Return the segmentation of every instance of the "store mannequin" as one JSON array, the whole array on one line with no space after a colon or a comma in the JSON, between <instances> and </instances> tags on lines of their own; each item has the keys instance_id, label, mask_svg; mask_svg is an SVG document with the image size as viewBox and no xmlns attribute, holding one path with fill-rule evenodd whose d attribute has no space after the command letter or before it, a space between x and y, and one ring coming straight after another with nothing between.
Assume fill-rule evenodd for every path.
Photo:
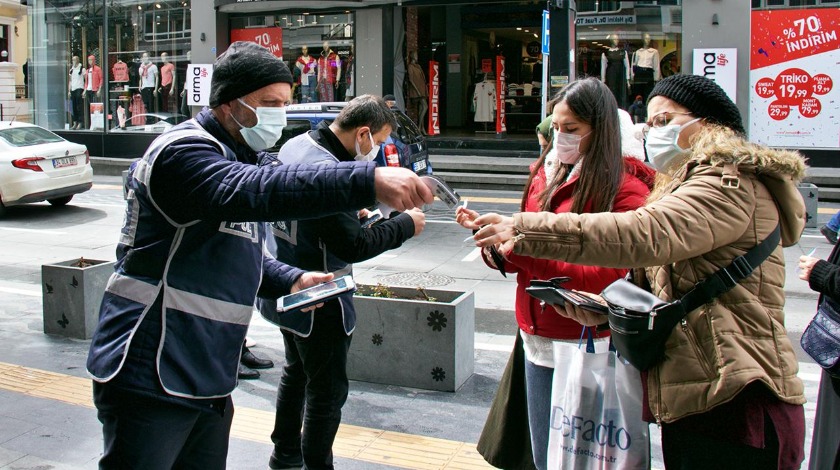
<instances>
[{"instance_id":1,"label":"store mannequin","mask_svg":"<svg viewBox=\"0 0 840 470\"><path fill-rule=\"evenodd\" d=\"M341 63L341 67L339 83L337 90L337 101L347 101L354 96L353 85L354 47L351 45L348 54Z\"/></svg>"},{"instance_id":2,"label":"store mannequin","mask_svg":"<svg viewBox=\"0 0 840 470\"><path fill-rule=\"evenodd\" d=\"M103 80L103 76L101 68L96 65L96 57L92 54L87 57L88 62L88 66L85 72L85 83L84 87L86 100L88 105L87 108L89 111L91 103L101 103L101 92ZM84 114L87 115L86 111Z\"/></svg>"},{"instance_id":3,"label":"store mannequin","mask_svg":"<svg viewBox=\"0 0 840 470\"><path fill-rule=\"evenodd\" d=\"M418 63L417 51L411 51L409 55L408 75L409 83L407 91L410 106L409 110L412 116L421 129L425 129L425 118L428 107L427 101L428 97L425 74L422 68Z\"/></svg>"},{"instance_id":4,"label":"store mannequin","mask_svg":"<svg viewBox=\"0 0 840 470\"><path fill-rule=\"evenodd\" d=\"M71 100L71 121L70 129L74 130L81 129L84 125L83 120L83 116L84 96L83 98L86 74L86 69L81 65L79 57L74 55L71 60L71 66L69 71L68 92L68 96Z\"/></svg>"},{"instance_id":5,"label":"store mannequin","mask_svg":"<svg viewBox=\"0 0 840 470\"><path fill-rule=\"evenodd\" d=\"M323 102L335 101L335 91L339 84L341 69L341 61L337 54L332 50L328 41L324 41L322 50L318 59L317 67L319 100Z\"/></svg>"},{"instance_id":6,"label":"store mannequin","mask_svg":"<svg viewBox=\"0 0 840 470\"><path fill-rule=\"evenodd\" d=\"M128 67L126 63L122 60L122 57L118 57L116 62L112 67L112 81L117 82L124 83L129 81Z\"/></svg>"},{"instance_id":7,"label":"store mannequin","mask_svg":"<svg viewBox=\"0 0 840 470\"><path fill-rule=\"evenodd\" d=\"M141 57L141 62L139 69L140 92L146 113L151 113L155 112L155 102L158 95L159 79L159 75L157 66L151 62L149 54L144 52ZM151 123L151 117L147 116L146 123Z\"/></svg>"},{"instance_id":8,"label":"store mannequin","mask_svg":"<svg viewBox=\"0 0 840 470\"><path fill-rule=\"evenodd\" d=\"M184 115L189 117L191 115L189 107L187 103L186 88L186 72L184 75L184 80L181 84L181 91L180 95L181 99L180 109L180 113ZM187 51L186 56L186 60L188 66L191 62L191 51Z\"/></svg>"},{"instance_id":9,"label":"store mannequin","mask_svg":"<svg viewBox=\"0 0 840 470\"><path fill-rule=\"evenodd\" d=\"M601 79L613 93L616 99L619 108L626 108L627 104L627 95L630 84L630 63L626 51L620 48L618 35L612 33L609 37L612 45L606 53L602 53L601 60Z\"/></svg>"},{"instance_id":10,"label":"store mannequin","mask_svg":"<svg viewBox=\"0 0 840 470\"><path fill-rule=\"evenodd\" d=\"M317 92L317 73L318 61L313 57L309 55L308 46L301 46L301 54L295 62L295 66L298 72L300 88L300 103L317 102L316 90Z\"/></svg>"},{"instance_id":11,"label":"store mannequin","mask_svg":"<svg viewBox=\"0 0 840 470\"><path fill-rule=\"evenodd\" d=\"M160 86L158 89L159 93L160 105L159 109L163 112L170 112L170 106L169 102L170 96L175 96L177 92L176 87L176 82L177 74L175 66L169 59L168 53L164 52L161 55L162 64L160 68Z\"/></svg>"},{"instance_id":12,"label":"store mannequin","mask_svg":"<svg viewBox=\"0 0 840 470\"><path fill-rule=\"evenodd\" d=\"M660 67L660 58L658 50L651 45L651 38L649 33L644 33L643 38L643 46L634 52L632 62L631 75L633 79L633 94L642 96L645 101L654 86L655 82L660 80L661 76Z\"/></svg>"}]
</instances>

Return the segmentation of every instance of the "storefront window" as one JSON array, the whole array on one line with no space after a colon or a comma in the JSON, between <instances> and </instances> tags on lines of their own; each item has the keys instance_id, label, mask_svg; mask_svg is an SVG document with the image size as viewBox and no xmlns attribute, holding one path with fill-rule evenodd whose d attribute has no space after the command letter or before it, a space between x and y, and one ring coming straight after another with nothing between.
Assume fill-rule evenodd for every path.
<instances>
[{"instance_id":1,"label":"storefront window","mask_svg":"<svg viewBox=\"0 0 840 470\"><path fill-rule=\"evenodd\" d=\"M181 95L190 42L190 0L166 1L139 0L130 2L114 2L82 0L57 3L44 0L31 1L32 62L30 69L33 76L34 92L35 123L52 130L75 130L93 132L135 132L158 133L188 118Z\"/></svg>"},{"instance_id":2,"label":"storefront window","mask_svg":"<svg viewBox=\"0 0 840 470\"><path fill-rule=\"evenodd\" d=\"M252 40L267 47L288 64L295 78L293 97L294 103L344 101L355 96L354 85L354 16L350 11L333 13L325 12L307 12L251 17L239 17L231 19L231 41L243 39Z\"/></svg>"},{"instance_id":3,"label":"storefront window","mask_svg":"<svg viewBox=\"0 0 840 470\"><path fill-rule=\"evenodd\" d=\"M632 106L639 99L644 102L656 82L660 79L680 72L681 44L681 6L639 6L640 2L636 2L635 8L623 9L608 13L578 15L576 28L577 42L575 66L577 77L593 76L601 79L613 92L620 108L631 111L641 108L633 118L640 122L644 121L644 106Z\"/></svg>"}]
</instances>

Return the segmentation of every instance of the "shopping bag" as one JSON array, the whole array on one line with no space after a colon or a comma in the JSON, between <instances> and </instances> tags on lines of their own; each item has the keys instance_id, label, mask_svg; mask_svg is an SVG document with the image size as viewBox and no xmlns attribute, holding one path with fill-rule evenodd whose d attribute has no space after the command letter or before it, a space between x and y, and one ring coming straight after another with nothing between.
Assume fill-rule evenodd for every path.
<instances>
[{"instance_id":1,"label":"shopping bag","mask_svg":"<svg viewBox=\"0 0 840 470\"><path fill-rule=\"evenodd\" d=\"M548 468L552 470L581 469L648 469L650 464L650 444L648 424L642 420L642 385L639 371L622 359L617 357L614 351L599 353L588 353L573 344L554 342L554 371L552 387L552 408L549 435Z\"/></svg>"}]
</instances>

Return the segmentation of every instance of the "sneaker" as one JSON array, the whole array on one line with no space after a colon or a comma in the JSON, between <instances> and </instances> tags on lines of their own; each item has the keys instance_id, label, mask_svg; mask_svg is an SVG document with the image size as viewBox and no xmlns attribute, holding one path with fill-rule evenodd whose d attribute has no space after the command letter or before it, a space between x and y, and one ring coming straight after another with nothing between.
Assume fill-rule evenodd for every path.
<instances>
[{"instance_id":1,"label":"sneaker","mask_svg":"<svg viewBox=\"0 0 840 470\"><path fill-rule=\"evenodd\" d=\"M250 369L241 363L240 364L238 370L238 379L243 380L254 380L259 378L260 374L258 371Z\"/></svg>"},{"instance_id":2,"label":"sneaker","mask_svg":"<svg viewBox=\"0 0 840 470\"><path fill-rule=\"evenodd\" d=\"M838 232L831 229L826 225L823 225L820 229L820 231L825 237L829 243L833 245L837 244L838 238Z\"/></svg>"},{"instance_id":3,"label":"sneaker","mask_svg":"<svg viewBox=\"0 0 840 470\"><path fill-rule=\"evenodd\" d=\"M251 369L266 369L274 367L274 362L269 359L262 358L258 357L251 352L249 348L244 347L240 362L244 365Z\"/></svg>"}]
</instances>

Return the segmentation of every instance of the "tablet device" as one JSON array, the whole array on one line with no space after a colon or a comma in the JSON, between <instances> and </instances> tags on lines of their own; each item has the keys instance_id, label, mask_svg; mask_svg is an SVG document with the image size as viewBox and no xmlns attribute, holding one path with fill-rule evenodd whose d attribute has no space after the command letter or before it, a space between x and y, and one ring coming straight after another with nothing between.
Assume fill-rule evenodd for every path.
<instances>
[{"instance_id":1,"label":"tablet device","mask_svg":"<svg viewBox=\"0 0 840 470\"><path fill-rule=\"evenodd\" d=\"M351 276L342 276L331 281L307 288L291 294L279 298L277 302L277 312L285 312L306 308L314 305L334 298L343 293L355 291L356 286Z\"/></svg>"},{"instance_id":2,"label":"tablet device","mask_svg":"<svg viewBox=\"0 0 840 470\"><path fill-rule=\"evenodd\" d=\"M451 209L456 208L460 202L460 197L442 178L432 175L420 177L438 199L439 199Z\"/></svg>"}]
</instances>

